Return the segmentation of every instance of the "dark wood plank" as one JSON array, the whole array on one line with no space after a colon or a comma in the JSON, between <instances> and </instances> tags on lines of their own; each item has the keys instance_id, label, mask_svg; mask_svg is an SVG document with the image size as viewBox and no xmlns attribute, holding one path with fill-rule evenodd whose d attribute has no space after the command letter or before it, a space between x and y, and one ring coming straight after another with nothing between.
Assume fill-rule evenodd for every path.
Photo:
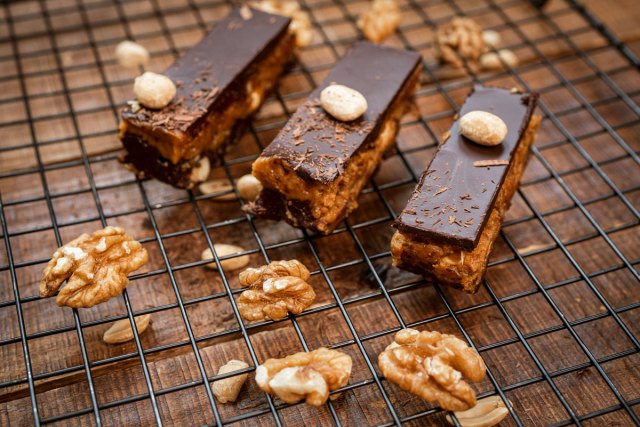
<instances>
[{"instance_id":1,"label":"dark wood plank","mask_svg":"<svg viewBox=\"0 0 640 427\"><path fill-rule=\"evenodd\" d=\"M637 239L638 220L562 133L570 132L637 209L640 205L636 167L623 150L561 82L572 79L575 89L612 125L623 125L617 133L637 151L637 117L626 105L611 100L613 90L586 64L548 22L532 19L518 27L526 39L502 25L501 15L471 0L456 3L486 27L499 28L505 45L513 46L525 67L520 75L526 84L543 92L542 100L565 129L545 118L536 141L541 159L532 156L491 257L487 280L515 324L574 411L580 416L618 403L593 367L563 372L589 361L507 243L508 239L556 304L595 357L608 359L601 365L625 399L638 399L638 352L533 213L536 209L584 271L598 274L591 280L637 337L638 333L637 281L545 167L546 160L628 259L637 265L640 255ZM60 73L49 39L41 35L40 3L21 2L0 8L0 38L7 36L6 15L25 22L16 29L23 73L42 73L24 80L35 136L45 165L79 158L81 142L90 156L107 152L106 159L92 158L91 169L100 203L111 225L123 226L149 249L150 262L139 271L159 273L132 281L127 291L134 311L153 310L152 324L140 338L155 391L202 381L167 270L138 186L112 155L118 150L115 117L106 92L120 105L132 95L127 81L137 74L113 64L113 47L125 34L117 9L111 6L88 10L85 23L78 13L51 14L64 72ZM362 343L373 364L400 324L376 283L366 279L369 271L357 242L377 266L389 264L388 249L393 214L401 210L413 188L411 173L419 174L434 155L438 137L450 126L454 112L447 99L425 80L413 112L408 114L398 139L398 150L412 150L406 157L410 171L395 151L386 159L374 179L386 201L369 188L359 199L360 206L348 220L353 230L310 239L359 337L374 336ZM11 244L20 294L27 334L33 372L37 375L73 367L73 372L35 381L40 417L58 417L78 410L89 413L56 423L60 425L95 425L72 312L55 306L54 301L36 299L43 262L57 248L45 200L3 206ZM219 273L195 264L207 243L187 193L151 180L142 183L160 233L208 378L232 357L253 365ZM441 292L474 343L501 387L528 382L506 393L523 424L538 425L566 421L569 416L485 287L472 297L447 288ZM97 399L101 405L140 395L140 400L101 410L104 425L154 425L154 413L134 343L106 346L101 337L113 318L127 313L122 297L80 312L88 357L94 363L125 354L132 357L91 368ZM297 325L309 348L337 345L354 358L352 385L374 379L303 234L285 224L255 220L255 226L270 259L300 259L314 272L310 281L319 295L313 307L326 309L297 317ZM225 15L228 6L186 7L159 2L157 15L149 2L134 2L121 5L126 18L135 22L130 31L154 53L150 69L160 71L172 61L171 43L185 50L205 31L195 26L198 15L208 24ZM6 249L0 244L0 322L0 383L19 382L0 388L0 425L32 425L33 421ZM98 211L83 164L45 172L56 220L64 241L100 227ZM413 275L391 268L382 279L404 323L425 322L418 327L462 335L437 290ZM624 58L562 0L550 1L551 22L565 31L578 30L572 40L605 72L622 68L610 77L623 91L636 92L639 80ZM24 102L7 100L22 96L18 78L7 77L0 95L1 147L24 146L21 150L0 150L0 173L36 167ZM249 251L253 267L265 263L252 228L240 210L240 202L197 201L213 242L239 244ZM288 117L279 99L270 97L253 121L257 133L248 133L228 149L227 160L237 161L227 169L235 179L249 172L252 158L269 142ZM332 403L343 425L376 425L392 420L378 386L370 383L346 392ZM199 425L215 421L203 384L157 397L159 412L166 425ZM303 350L303 346L290 319L249 329L249 339L259 361ZM265 397L250 375L237 403L217 406L223 419L261 412L237 425L274 425ZM340 5L326 4L311 11L330 42L358 35ZM0 179L3 203L45 194L37 172ZM317 31L313 45L299 55L317 85L337 58ZM284 425L332 425L331 411L299 404L278 409ZM424 46L433 29L415 26L422 18L403 0L403 37L392 36L386 44ZM625 41L638 37L628 8L588 3ZM279 90L288 112L294 111L313 86L297 68L282 78ZM433 407L383 380L383 387L401 418ZM10 42L0 42L0 70L9 77L18 71ZM457 13L445 2L420 3L429 19L442 20ZM531 17L532 11L524 2L504 5L506 18L517 21ZM619 410L589 421L595 425L630 422L629 415ZM466 84L446 86L447 93L459 106L470 88L470 79L462 79ZM408 424L446 425L442 411ZM491 85L519 85L511 76L485 74ZM548 40L535 46L552 61L542 65L529 42L544 38ZM365 2L348 2L344 7L354 16L361 12ZM227 272L226 278L234 291L239 288L237 272ZM482 393L495 390L486 378L475 388ZM227 170L217 166L210 177L227 179ZM164 24L172 34L144 35L145 28L158 32ZM72 92L69 104L63 93L63 76ZM433 49L422 48L427 63L433 64ZM100 45L95 50L88 43L89 35ZM340 41L336 49L341 55L347 46ZM62 197L54 196L70 190L79 193ZM95 54L102 60L103 81ZM76 132L71 113L79 119ZM46 143L63 137L64 143ZM503 424L516 424L509 416Z\"/></svg>"}]
</instances>

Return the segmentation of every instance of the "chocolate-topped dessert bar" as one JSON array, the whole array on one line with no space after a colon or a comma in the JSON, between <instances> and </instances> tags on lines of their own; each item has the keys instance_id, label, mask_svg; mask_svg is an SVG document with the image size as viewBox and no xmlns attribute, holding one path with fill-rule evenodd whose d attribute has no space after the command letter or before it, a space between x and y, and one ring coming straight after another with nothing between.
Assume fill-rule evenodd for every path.
<instances>
[{"instance_id":1,"label":"chocolate-topped dessert bar","mask_svg":"<svg viewBox=\"0 0 640 427\"><path fill-rule=\"evenodd\" d=\"M256 201L246 206L246 210L256 216L271 219L282 219L296 227L303 227L325 234L330 233L357 205L357 199L362 189L382 160L383 153L391 147L398 131L400 119L410 105L419 80L421 69L421 56L416 53L379 46L366 42L358 42L338 63L321 85L312 92L306 102L298 109L275 139L253 164L253 174L264 186ZM356 90L365 97L368 110L360 118L347 122L339 121L324 111L319 100L322 90L334 83Z\"/></svg>"},{"instance_id":2,"label":"chocolate-topped dessert bar","mask_svg":"<svg viewBox=\"0 0 640 427\"><path fill-rule=\"evenodd\" d=\"M219 154L239 123L259 108L266 94L275 84L278 77L292 57L296 37L289 30L290 18L258 11L245 6L235 9L195 46L187 52L164 72L176 84L177 92L172 102L164 108L157 110L127 107L123 110L119 136L126 150L122 161L141 174L151 176L180 188L190 188L207 177L209 168L209 155Z\"/></svg>"},{"instance_id":3,"label":"chocolate-topped dessert bar","mask_svg":"<svg viewBox=\"0 0 640 427\"><path fill-rule=\"evenodd\" d=\"M461 134L460 119L455 121L446 140L440 147L419 182L407 205L393 225L397 230L390 242L394 265L471 293L477 291L485 271L490 251L499 232L504 215L516 190L541 118L533 115L537 98L537 94L525 94L504 89L476 85L462 107L460 117L472 111L488 112L500 118L506 125L506 136L499 146L484 146L474 143Z\"/></svg>"}]
</instances>

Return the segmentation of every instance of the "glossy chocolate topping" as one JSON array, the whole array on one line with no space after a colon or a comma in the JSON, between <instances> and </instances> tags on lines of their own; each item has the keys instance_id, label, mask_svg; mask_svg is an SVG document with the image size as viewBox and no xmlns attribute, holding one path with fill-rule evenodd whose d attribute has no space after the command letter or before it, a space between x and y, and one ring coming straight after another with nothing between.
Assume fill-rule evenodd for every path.
<instances>
[{"instance_id":1,"label":"glossy chocolate topping","mask_svg":"<svg viewBox=\"0 0 640 427\"><path fill-rule=\"evenodd\" d=\"M460 110L460 116L475 110L487 111L500 117L507 124L508 132L503 144L493 147L480 146L460 135L458 120L453 123L449 137L440 147L429 166L423 174L407 205L393 225L402 232L420 238L431 239L456 245L467 250L473 249L476 245L495 202L496 197L507 173L513 155L530 120L536 104L537 94L523 94L503 89L476 85ZM502 165L477 167L478 162L496 161Z\"/></svg>"},{"instance_id":2,"label":"glossy chocolate topping","mask_svg":"<svg viewBox=\"0 0 640 427\"><path fill-rule=\"evenodd\" d=\"M160 110L141 109L134 114L129 106L122 111L123 119L135 125L159 126L169 131L175 130L185 132L191 130L202 117L225 102L232 94L235 82L250 70L251 65L271 50L271 46L276 44L282 36L286 34L290 19L285 17L266 13L243 6L235 9L195 46L189 50L164 72L177 85L177 93L171 104Z\"/></svg>"},{"instance_id":3,"label":"glossy chocolate topping","mask_svg":"<svg viewBox=\"0 0 640 427\"><path fill-rule=\"evenodd\" d=\"M308 101L299 108L276 138L263 152L262 156L269 157L274 156L285 160L301 177L325 183L329 183L342 173L348 161L358 149L374 139L389 107L421 61L420 54L376 45L366 42L358 42L337 64L326 79L310 95ZM368 109L363 116L351 122L341 122L328 115L321 107L319 101L320 91L332 83L342 84L358 91L364 95L368 104Z\"/></svg>"}]
</instances>

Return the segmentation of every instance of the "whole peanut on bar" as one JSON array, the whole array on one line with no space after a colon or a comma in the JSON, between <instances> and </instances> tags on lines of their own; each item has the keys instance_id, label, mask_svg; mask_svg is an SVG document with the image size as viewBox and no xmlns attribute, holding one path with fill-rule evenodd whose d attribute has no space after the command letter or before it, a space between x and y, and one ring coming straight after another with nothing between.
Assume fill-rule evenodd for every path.
<instances>
[{"instance_id":1,"label":"whole peanut on bar","mask_svg":"<svg viewBox=\"0 0 640 427\"><path fill-rule=\"evenodd\" d=\"M323 89L320 95L320 100L322 108L333 117L341 121L348 122L356 119L364 114L368 107L365 97L359 92L344 85L334 84Z\"/></svg>"},{"instance_id":2,"label":"whole peanut on bar","mask_svg":"<svg viewBox=\"0 0 640 427\"><path fill-rule=\"evenodd\" d=\"M146 72L134 80L134 92L139 103L148 108L155 109L160 109L168 105L174 97L176 93L176 87L172 80L166 76L150 72Z\"/></svg>"},{"instance_id":3,"label":"whole peanut on bar","mask_svg":"<svg viewBox=\"0 0 640 427\"><path fill-rule=\"evenodd\" d=\"M487 146L495 146L501 144L508 132L508 128L502 119L495 115L485 111L472 111L463 115L459 121L460 131L463 136L480 145Z\"/></svg>"}]
</instances>

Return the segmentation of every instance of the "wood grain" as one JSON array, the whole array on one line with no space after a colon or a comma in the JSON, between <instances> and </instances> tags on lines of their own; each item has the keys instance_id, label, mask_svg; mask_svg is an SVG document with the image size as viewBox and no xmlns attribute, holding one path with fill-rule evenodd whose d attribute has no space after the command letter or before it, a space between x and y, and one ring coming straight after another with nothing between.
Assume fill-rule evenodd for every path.
<instances>
[{"instance_id":1,"label":"wood grain","mask_svg":"<svg viewBox=\"0 0 640 427\"><path fill-rule=\"evenodd\" d=\"M582 4L609 28L618 37L628 43L635 41L640 39L640 29L637 24L640 20L640 9L634 0L616 0L608 2L604 2L596 0L583 0Z\"/></svg>"}]
</instances>

